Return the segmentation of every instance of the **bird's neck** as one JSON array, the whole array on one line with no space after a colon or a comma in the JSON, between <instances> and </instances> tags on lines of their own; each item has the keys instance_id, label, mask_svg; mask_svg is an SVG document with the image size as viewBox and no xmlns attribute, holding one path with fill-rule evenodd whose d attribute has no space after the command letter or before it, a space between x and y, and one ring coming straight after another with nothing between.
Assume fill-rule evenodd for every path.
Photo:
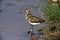
<instances>
[{"instance_id":1,"label":"bird's neck","mask_svg":"<svg viewBox=\"0 0 60 40\"><path fill-rule=\"evenodd\" d=\"M25 15L26 19L29 18L32 14L30 12Z\"/></svg>"},{"instance_id":2,"label":"bird's neck","mask_svg":"<svg viewBox=\"0 0 60 40\"><path fill-rule=\"evenodd\" d=\"M27 11L26 14L26 16L28 16L32 15L30 11Z\"/></svg>"}]
</instances>

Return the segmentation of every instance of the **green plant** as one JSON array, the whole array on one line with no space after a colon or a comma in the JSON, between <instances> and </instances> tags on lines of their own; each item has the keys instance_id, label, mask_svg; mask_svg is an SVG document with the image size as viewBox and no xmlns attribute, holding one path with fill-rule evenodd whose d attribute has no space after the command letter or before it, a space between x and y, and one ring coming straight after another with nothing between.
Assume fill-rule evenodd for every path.
<instances>
[{"instance_id":1,"label":"green plant","mask_svg":"<svg viewBox=\"0 0 60 40\"><path fill-rule=\"evenodd\" d=\"M50 33L46 35L49 36L48 38L48 40L50 40L52 36L50 37L49 34L53 35L52 34L55 34L56 31L55 31L56 29L54 29L53 33L50 30L53 27L57 28L60 25L60 10L59 10L59 6L58 6L59 5L58 3L52 3L50 4L49 3L46 5L46 7L45 6L46 18L47 18L47 21L48 23L47 24L48 26L46 28L48 31L45 32ZM51 33L52 33L52 34ZM52 38L53 39L53 38Z\"/></svg>"},{"instance_id":2,"label":"green plant","mask_svg":"<svg viewBox=\"0 0 60 40\"><path fill-rule=\"evenodd\" d=\"M46 9L47 17L48 21L59 22L60 22L60 11L57 5L53 6L55 5L47 5Z\"/></svg>"}]
</instances>

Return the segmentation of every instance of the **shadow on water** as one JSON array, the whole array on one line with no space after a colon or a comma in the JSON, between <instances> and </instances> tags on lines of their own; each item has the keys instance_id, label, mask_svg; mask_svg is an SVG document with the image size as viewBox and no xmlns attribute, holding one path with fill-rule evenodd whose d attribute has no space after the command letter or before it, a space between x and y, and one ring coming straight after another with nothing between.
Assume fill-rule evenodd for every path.
<instances>
[{"instance_id":1,"label":"shadow on water","mask_svg":"<svg viewBox=\"0 0 60 40\"><path fill-rule=\"evenodd\" d=\"M4 40L2 38L1 31L0 34L0 40Z\"/></svg>"},{"instance_id":2,"label":"shadow on water","mask_svg":"<svg viewBox=\"0 0 60 40\"><path fill-rule=\"evenodd\" d=\"M7 3L6 6L16 6L16 4L11 3Z\"/></svg>"},{"instance_id":3,"label":"shadow on water","mask_svg":"<svg viewBox=\"0 0 60 40\"><path fill-rule=\"evenodd\" d=\"M1 10L0 10L1 13L3 11Z\"/></svg>"}]
</instances>

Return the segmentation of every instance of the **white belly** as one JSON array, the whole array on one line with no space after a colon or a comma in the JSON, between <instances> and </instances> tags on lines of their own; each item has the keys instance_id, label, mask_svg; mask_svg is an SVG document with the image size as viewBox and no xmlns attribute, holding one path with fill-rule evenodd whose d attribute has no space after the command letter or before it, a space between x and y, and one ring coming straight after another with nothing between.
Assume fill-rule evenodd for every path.
<instances>
[{"instance_id":1,"label":"white belly","mask_svg":"<svg viewBox=\"0 0 60 40\"><path fill-rule=\"evenodd\" d=\"M41 23L34 23L28 22L32 25L39 25Z\"/></svg>"}]
</instances>

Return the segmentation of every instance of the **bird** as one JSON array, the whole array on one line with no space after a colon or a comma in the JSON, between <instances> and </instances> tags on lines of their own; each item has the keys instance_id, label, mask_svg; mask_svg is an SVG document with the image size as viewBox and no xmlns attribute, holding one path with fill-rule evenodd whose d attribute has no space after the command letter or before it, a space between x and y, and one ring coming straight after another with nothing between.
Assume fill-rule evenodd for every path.
<instances>
[{"instance_id":1,"label":"bird","mask_svg":"<svg viewBox=\"0 0 60 40\"><path fill-rule=\"evenodd\" d=\"M45 21L45 20L36 16L32 15L29 8L25 8L26 15L25 16L26 20L30 23L29 24L33 25L37 25L41 23L44 23Z\"/></svg>"},{"instance_id":2,"label":"bird","mask_svg":"<svg viewBox=\"0 0 60 40\"><path fill-rule=\"evenodd\" d=\"M31 26L31 29L27 32L31 34L35 31L33 31L33 26L35 25L39 25L40 23L44 23L45 21L45 20L36 16L32 15L32 13L31 13L29 8L26 8L24 9L25 13L25 17L28 22Z\"/></svg>"}]
</instances>

